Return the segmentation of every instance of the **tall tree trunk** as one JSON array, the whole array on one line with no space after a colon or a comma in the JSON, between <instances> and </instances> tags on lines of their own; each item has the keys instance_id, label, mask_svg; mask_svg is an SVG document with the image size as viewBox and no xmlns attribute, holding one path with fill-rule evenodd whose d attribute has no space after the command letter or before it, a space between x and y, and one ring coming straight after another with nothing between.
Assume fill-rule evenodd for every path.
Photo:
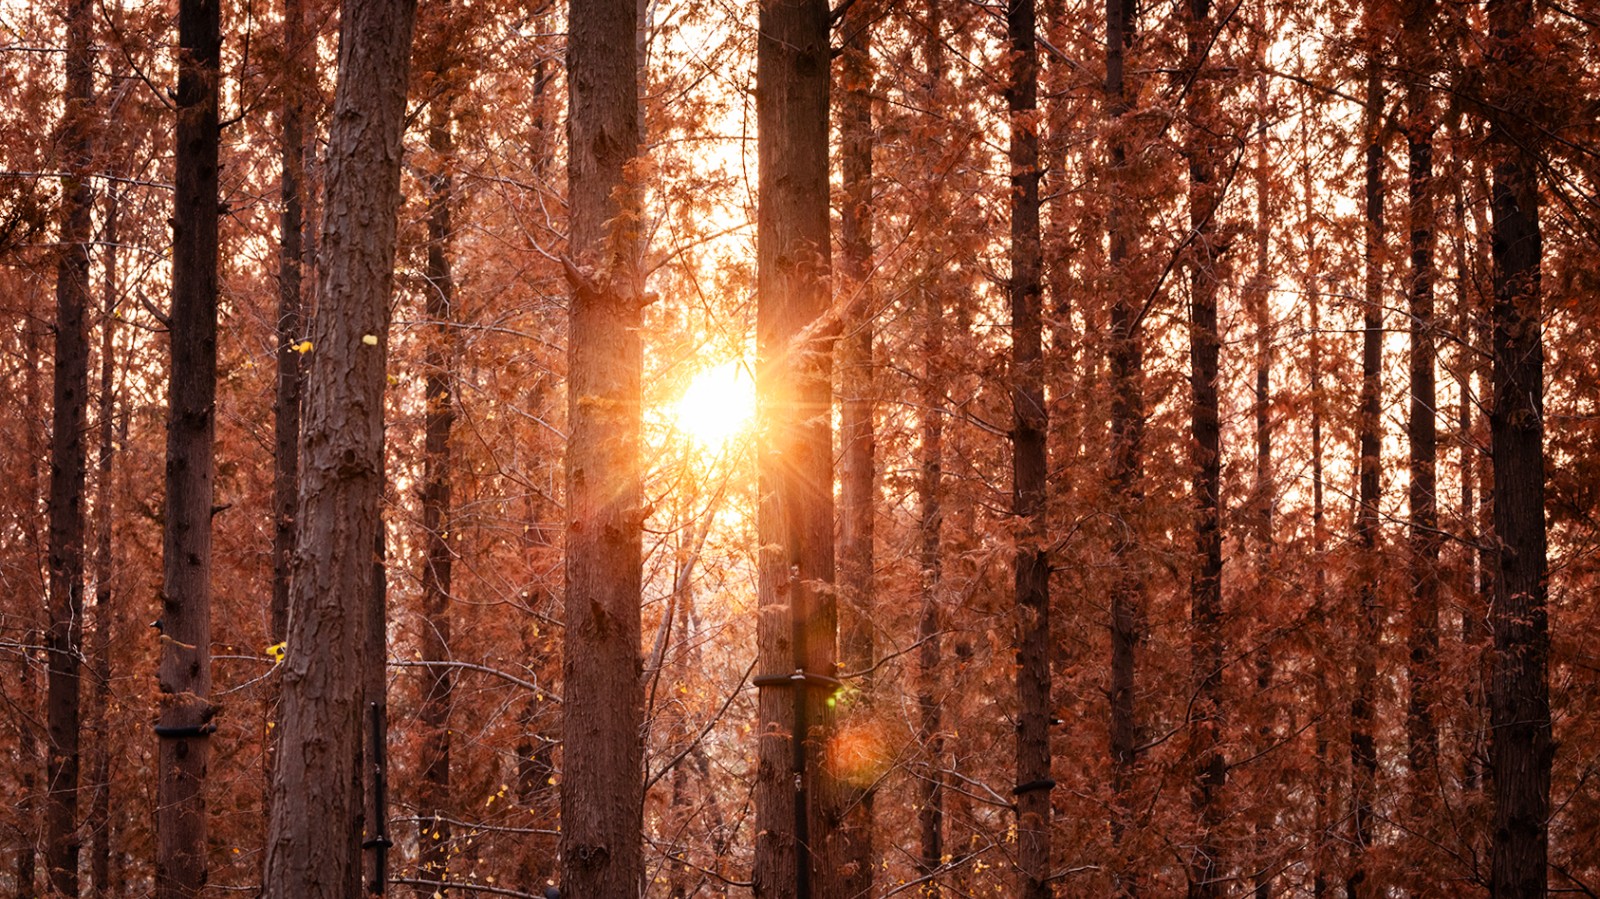
<instances>
[{"instance_id":1,"label":"tall tree trunk","mask_svg":"<svg viewBox=\"0 0 1600 899\"><path fill-rule=\"evenodd\" d=\"M1145 414L1143 392L1143 348L1138 321L1142 301L1130 271L1138 227L1126 193L1133 188L1128 175L1128 114L1132 111L1125 85L1126 55L1131 45L1137 9L1135 0L1106 0L1106 99L1110 121L1108 188L1111 194L1107 220L1110 271L1119 283L1112 302L1110 362L1113 383L1110 490L1117 509L1132 513L1142 504L1143 443ZM1140 572L1134 558L1140 540L1126 524L1114 548L1118 559L1110 595L1110 747L1113 797L1111 836L1119 850L1134 813L1131 791L1137 756L1138 728L1136 693L1137 649L1141 638L1143 593ZM1138 872L1130 869L1113 872L1120 891L1131 896L1139 891Z\"/></svg>"},{"instance_id":2,"label":"tall tree trunk","mask_svg":"<svg viewBox=\"0 0 1600 899\"><path fill-rule=\"evenodd\" d=\"M849 309L863 311L847 316L839 346L841 409L841 462L839 531L840 665L848 671L866 671L874 662L875 587L874 522L876 496L874 304L857 295L869 291L873 233L872 170L873 147L871 27L875 6L858 2L849 7L841 25L844 40L839 79L840 156L844 201L840 217L841 297ZM840 797L842 816L839 853L830 865L837 870L843 897L868 896L874 880L874 789L864 773L851 773ZM873 715L873 683L869 674L857 686L865 701L851 710L857 718Z\"/></svg>"},{"instance_id":3,"label":"tall tree trunk","mask_svg":"<svg viewBox=\"0 0 1600 899\"><path fill-rule=\"evenodd\" d=\"M1489 150L1493 164L1493 405L1490 420L1493 465L1494 533L1499 551L1489 616L1494 639L1490 699L1490 767L1493 783L1491 891L1496 897L1543 897L1547 891L1551 767L1554 753L1548 683L1549 654L1547 537L1544 514L1542 297L1541 288L1542 243L1534 131L1521 117L1497 112L1491 116ZM1527 69L1538 51L1533 46L1534 6L1531 0L1492 0L1487 4L1490 29L1489 82L1495 98L1490 109L1529 109Z\"/></svg>"},{"instance_id":4,"label":"tall tree trunk","mask_svg":"<svg viewBox=\"0 0 1600 899\"><path fill-rule=\"evenodd\" d=\"M1222 199L1217 160L1221 151L1210 132L1218 122L1213 76L1204 71L1213 25L1209 20L1210 0L1190 0L1188 7L1186 75L1192 80L1189 95L1191 127L1185 149L1189 167L1189 210L1191 239L1190 332L1193 462L1194 539L1197 568L1191 577L1191 672L1194 707L1190 720L1190 751L1195 783L1191 798L1198 821L1198 839L1189 864L1189 896L1193 899L1208 899L1221 895L1223 870L1216 831L1222 817L1219 799L1228 774L1221 744L1222 715L1223 613L1221 600L1222 546L1220 526L1220 427L1218 397L1219 336L1217 303L1219 282L1215 244L1216 215Z\"/></svg>"},{"instance_id":5,"label":"tall tree trunk","mask_svg":"<svg viewBox=\"0 0 1600 899\"><path fill-rule=\"evenodd\" d=\"M925 768L917 782L919 834L918 871L924 877L932 875L941 865L944 854L943 723L939 690L942 678L941 607L943 598L942 535L943 426L945 410L943 323L942 280L930 272L922 289L923 312L921 352L924 362L920 417L921 423L916 499L919 510L918 565L920 574L921 608L916 636L919 642L917 680L918 731L923 745ZM935 897L941 894L936 880L923 889L923 895Z\"/></svg>"},{"instance_id":6,"label":"tall tree trunk","mask_svg":"<svg viewBox=\"0 0 1600 899\"><path fill-rule=\"evenodd\" d=\"M836 810L833 772L824 766L824 749L832 729L837 613L834 594L831 356L835 328L828 322L830 257L828 196L829 8L826 0L763 0L757 42L759 197L757 245L758 428L764 438L758 446L759 511L758 752L754 894L759 899L809 899L814 893L831 898L839 884L825 863Z\"/></svg>"},{"instance_id":7,"label":"tall tree trunk","mask_svg":"<svg viewBox=\"0 0 1600 899\"><path fill-rule=\"evenodd\" d=\"M1362 377L1358 421L1359 463L1359 501L1355 523L1359 554L1356 589L1359 602L1351 716L1352 808L1351 867L1347 875L1347 895L1352 899L1367 895L1368 852L1372 844L1377 765L1374 703L1377 689L1376 654L1382 626L1378 589L1380 567L1377 555L1381 462L1382 293L1384 226L1383 213L1385 152L1382 137L1384 95L1376 49L1372 48L1367 64L1365 127L1365 212Z\"/></svg>"},{"instance_id":8,"label":"tall tree trunk","mask_svg":"<svg viewBox=\"0 0 1600 899\"><path fill-rule=\"evenodd\" d=\"M1431 74L1429 29L1436 14L1432 0L1408 0L1402 38L1411 65L1421 70L1412 75L1405 93L1408 158L1408 198L1410 278L1407 288L1410 329L1408 441L1409 445L1408 534L1411 593L1408 642L1407 760L1410 773L1410 811L1425 836L1430 816L1440 742L1434 715L1439 677L1440 536L1436 499L1437 417L1434 288L1435 203L1434 196L1433 147L1436 124L1427 77Z\"/></svg>"},{"instance_id":9,"label":"tall tree trunk","mask_svg":"<svg viewBox=\"0 0 1600 899\"><path fill-rule=\"evenodd\" d=\"M302 419L300 497L286 660L283 664L282 743L275 775L264 887L267 899L320 899L347 896L359 873L360 761L368 713L363 698L368 615L375 592L373 550L380 537L380 504L383 482L383 400L406 85L415 8L413 0L346 0L342 10L339 70L327 158L327 191L323 214L320 310L313 324Z\"/></svg>"},{"instance_id":10,"label":"tall tree trunk","mask_svg":"<svg viewBox=\"0 0 1600 899\"><path fill-rule=\"evenodd\" d=\"M186 899L200 895L207 882L205 785L214 717L221 709L210 700L211 573L215 416L218 268L220 9L218 0L182 0L179 10L179 64L172 304L170 324L171 361L168 417L161 654L157 818L157 897Z\"/></svg>"},{"instance_id":11,"label":"tall tree trunk","mask_svg":"<svg viewBox=\"0 0 1600 899\"><path fill-rule=\"evenodd\" d=\"M450 441L454 418L455 360L453 330L454 283L449 252L452 223L452 135L454 93L448 81L450 50L441 48L434 75L439 92L430 104L428 116L428 145L440 168L429 177L424 317L433 327L424 352L426 398L422 500L422 522L425 551L421 576L423 614L422 659L433 666L425 670L426 683L421 714L423 734L419 804L419 864L422 880L448 881L451 737L450 718L454 678L447 662L451 658L452 492L452 455ZM417 886L418 899L430 899L432 887Z\"/></svg>"},{"instance_id":12,"label":"tall tree trunk","mask_svg":"<svg viewBox=\"0 0 1600 899\"><path fill-rule=\"evenodd\" d=\"M570 86L568 179L572 294L569 309L567 488L564 767L561 781L562 891L572 896L636 896L642 887L642 750L643 698L640 661L641 539L640 407L642 275L639 269L640 190L633 167L641 151L637 38L641 20L638 0L571 0L568 66Z\"/></svg>"},{"instance_id":13,"label":"tall tree trunk","mask_svg":"<svg viewBox=\"0 0 1600 899\"><path fill-rule=\"evenodd\" d=\"M1271 301L1272 183L1272 155L1266 51L1273 29L1265 0L1257 0L1253 55L1256 67L1255 228L1255 271L1246 296L1255 339L1253 416L1254 422L1255 460L1251 523L1255 548L1254 601L1256 611L1255 683L1257 699L1256 752L1265 752L1274 744L1279 712L1271 694L1275 671L1274 645L1279 630L1274 626L1274 610L1279 608L1273 585L1279 567L1276 550L1275 525L1276 486L1272 466L1272 414L1271 377L1274 343ZM1272 899L1275 862L1270 848L1280 806L1274 799L1275 794L1262 779L1258 784L1256 821L1252 824L1256 852L1254 888L1255 899Z\"/></svg>"},{"instance_id":14,"label":"tall tree trunk","mask_svg":"<svg viewBox=\"0 0 1600 899\"><path fill-rule=\"evenodd\" d=\"M1334 702L1330 681L1339 667L1319 652L1315 662L1315 711L1318 717L1314 733L1316 760L1314 825L1311 856L1314 899L1322 899L1328 892L1329 874L1336 864L1331 852L1334 812L1332 764L1333 727L1331 721ZM1323 421L1324 396L1321 350L1321 287L1314 264L1308 264L1304 287L1309 301L1309 329L1311 334L1309 366L1312 496L1312 560L1325 559L1326 527L1324 500ZM1312 586L1313 639L1316 645L1329 647L1332 633L1328 619L1326 566L1316 563ZM1306 209L1311 210L1311 177L1308 169L1306 180ZM1308 255L1315 261L1317 254L1314 247Z\"/></svg>"},{"instance_id":15,"label":"tall tree trunk","mask_svg":"<svg viewBox=\"0 0 1600 899\"><path fill-rule=\"evenodd\" d=\"M277 370L274 415L274 519L272 601L270 609L269 638L274 644L283 642L286 636L294 540L300 404L304 328L303 305L303 260L305 256L305 173L304 96L294 75L306 63L303 0L284 0L285 58L289 71L285 81L280 134L281 197L279 257L279 298L277 328Z\"/></svg>"},{"instance_id":16,"label":"tall tree trunk","mask_svg":"<svg viewBox=\"0 0 1600 899\"><path fill-rule=\"evenodd\" d=\"M304 288L307 254L305 92L301 75L309 57L304 0L284 0L283 38L286 73L283 82L279 142L280 170L279 265L274 430L272 590L268 624L268 643L276 648L286 642L296 525L299 458L300 410L303 379L302 355L311 348L305 340ZM283 730L278 726L280 681L273 680L266 705L262 757L263 804L270 819L273 774Z\"/></svg>"},{"instance_id":17,"label":"tall tree trunk","mask_svg":"<svg viewBox=\"0 0 1600 899\"><path fill-rule=\"evenodd\" d=\"M67 13L66 92L62 136L66 158L56 291L55 348L48 535L49 591L47 746L46 862L51 889L67 896L77 896L79 841L77 826L80 755L80 676L85 547L84 496L87 464L85 442L88 382L88 343L86 323L92 195L89 180L92 150L93 58L92 52L93 10L89 0L71 0Z\"/></svg>"},{"instance_id":18,"label":"tall tree trunk","mask_svg":"<svg viewBox=\"0 0 1600 899\"><path fill-rule=\"evenodd\" d=\"M94 790L84 829L93 839L90 868L94 894L102 899L111 895L110 866L112 835L110 826L112 741L109 720L111 668L110 656L113 622L113 547L112 536L114 500L113 457L115 446L113 421L116 411L114 364L117 294L118 191L108 193L103 230L105 249L100 351L99 401L97 408L98 447L97 460L96 542L93 579L95 584L95 628L91 655L93 668L90 704L96 745L92 748L90 777Z\"/></svg>"},{"instance_id":19,"label":"tall tree trunk","mask_svg":"<svg viewBox=\"0 0 1600 899\"><path fill-rule=\"evenodd\" d=\"M1047 488L1046 436L1049 423L1043 384L1039 137L1037 98L1038 71L1035 0L1009 0L1007 18L1011 78L1005 89L1010 125L1011 238L1009 295L1012 345L1010 378L1013 412L1013 513L1018 522L1014 568L1017 667L1016 786L1018 877L1017 895L1023 899L1045 899L1053 894L1050 877L1051 778L1049 736L1052 703L1049 640L1049 565L1046 528Z\"/></svg>"}]
</instances>

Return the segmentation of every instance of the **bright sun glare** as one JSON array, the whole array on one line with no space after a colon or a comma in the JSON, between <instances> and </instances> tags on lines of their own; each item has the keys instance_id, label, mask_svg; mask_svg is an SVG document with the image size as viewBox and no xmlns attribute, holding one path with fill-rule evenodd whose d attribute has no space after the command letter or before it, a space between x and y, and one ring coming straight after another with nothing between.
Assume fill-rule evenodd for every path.
<instances>
[{"instance_id":1,"label":"bright sun glare","mask_svg":"<svg viewBox=\"0 0 1600 899\"><path fill-rule=\"evenodd\" d=\"M703 449L716 450L747 427L754 418L756 407L755 385L746 365L740 361L730 361L701 371L693 379L674 407L677 427L696 441Z\"/></svg>"}]
</instances>

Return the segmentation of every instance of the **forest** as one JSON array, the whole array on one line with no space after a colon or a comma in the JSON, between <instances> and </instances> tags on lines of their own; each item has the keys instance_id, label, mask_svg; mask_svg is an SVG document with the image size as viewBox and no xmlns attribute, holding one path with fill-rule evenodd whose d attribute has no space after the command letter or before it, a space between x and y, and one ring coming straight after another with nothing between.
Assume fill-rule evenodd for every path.
<instances>
[{"instance_id":1,"label":"forest","mask_svg":"<svg viewBox=\"0 0 1600 899\"><path fill-rule=\"evenodd\" d=\"M689 899L1600 896L1600 0L44 0L0 2L0 670L0 895L23 897Z\"/></svg>"}]
</instances>

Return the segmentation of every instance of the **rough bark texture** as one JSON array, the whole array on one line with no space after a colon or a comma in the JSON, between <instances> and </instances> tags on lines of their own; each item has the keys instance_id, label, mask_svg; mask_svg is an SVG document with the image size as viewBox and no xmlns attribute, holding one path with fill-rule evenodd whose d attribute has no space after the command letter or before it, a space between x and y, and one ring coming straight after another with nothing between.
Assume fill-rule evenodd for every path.
<instances>
[{"instance_id":1,"label":"rough bark texture","mask_svg":"<svg viewBox=\"0 0 1600 899\"><path fill-rule=\"evenodd\" d=\"M841 23L843 43L838 93L843 203L840 213L840 278L836 295L849 309L861 311L848 317L839 343L841 410L841 457L839 529L840 665L849 672L871 669L875 655L874 523L876 493L874 305L859 294L872 290L869 282L873 240L872 165L873 145L871 23L876 14L873 4L856 2ZM869 772L848 772L840 798L842 815L836 855L829 864L840 880L842 897L869 896L874 878L874 791ZM848 713L863 720L874 713L873 680L869 674L854 684L862 700L852 704Z\"/></svg>"},{"instance_id":2,"label":"rough bark texture","mask_svg":"<svg viewBox=\"0 0 1600 899\"><path fill-rule=\"evenodd\" d=\"M1490 767L1493 784L1491 893L1508 899L1547 895L1551 769L1554 752L1549 695L1549 655L1547 538L1544 513L1542 296L1541 291L1542 241L1533 129L1516 114L1495 114L1490 122L1490 150L1493 163L1493 407L1490 418L1493 465L1493 530L1498 549L1489 618L1494 641L1490 693ZM1537 52L1532 45L1534 8L1530 0L1492 0L1488 4L1491 35L1490 76L1499 109L1527 109L1527 67Z\"/></svg>"},{"instance_id":3,"label":"rough bark texture","mask_svg":"<svg viewBox=\"0 0 1600 899\"><path fill-rule=\"evenodd\" d=\"M281 710L283 738L274 786L263 895L272 899L319 899L348 896L359 875L360 760L367 715L363 698L368 612L374 590L373 549L379 537L379 509L383 480L383 403L389 303L393 273L405 92L415 8L412 0L348 0L342 7L339 70L327 158L327 190L323 216L320 312L314 322L304 396L298 526Z\"/></svg>"},{"instance_id":4,"label":"rough bark texture","mask_svg":"<svg viewBox=\"0 0 1600 899\"><path fill-rule=\"evenodd\" d=\"M1142 301L1129 274L1131 249L1136 241L1135 222L1126 197L1128 150L1126 118L1131 109L1125 88L1125 61L1136 11L1134 0L1106 0L1106 100L1111 132L1108 150L1108 173L1112 195L1107 216L1110 269L1119 286L1112 301L1110 362L1113 382L1110 493L1124 514L1138 509L1142 503L1143 442L1145 414L1143 396L1143 349L1137 319ZM1110 748L1114 803L1111 827L1112 839L1119 847L1134 810L1129 792L1137 759L1136 654L1141 637L1142 586L1134 555L1139 547L1131 523L1119 526L1118 564L1110 595ZM1138 890L1136 871L1117 871L1118 888L1130 894Z\"/></svg>"},{"instance_id":5,"label":"rough bark texture","mask_svg":"<svg viewBox=\"0 0 1600 899\"><path fill-rule=\"evenodd\" d=\"M1190 0L1188 6L1186 75L1191 79L1189 117L1192 125L1184 146L1189 168L1189 214L1192 239L1190 285L1191 428L1194 457L1193 501L1195 505L1194 542L1197 568L1191 576L1191 676L1194 701L1189 723L1194 782L1191 798L1199 827L1189 866L1188 895L1193 899L1210 899L1221 894L1224 872L1215 831L1223 818L1219 800L1228 773L1221 743L1222 716L1223 612L1221 599L1222 547L1220 524L1220 431L1218 385L1220 339L1217 306L1219 284L1215 219L1222 195L1217 162L1222 150L1214 137L1217 109L1213 77L1205 71L1205 56L1212 41L1209 0Z\"/></svg>"},{"instance_id":6,"label":"rough bark texture","mask_svg":"<svg viewBox=\"0 0 1600 899\"><path fill-rule=\"evenodd\" d=\"M161 654L158 681L161 692L157 804L157 897L185 899L199 895L207 883L205 785L214 717L220 709L210 700L211 570L217 333L219 124L220 4L217 0L184 0L179 7L179 67L172 301L170 313L171 374L167 426L165 527L164 531Z\"/></svg>"},{"instance_id":7,"label":"rough bark texture","mask_svg":"<svg viewBox=\"0 0 1600 899\"><path fill-rule=\"evenodd\" d=\"M1383 212L1383 169L1385 153L1381 137L1381 112L1385 97L1375 51L1367 64L1364 201L1365 213L1362 378L1358 413L1359 491L1355 526L1359 553L1355 588L1358 600L1351 724L1351 865L1346 878L1346 894L1353 899L1367 895L1368 853L1373 841L1373 804L1375 799L1377 766L1375 704L1377 687L1376 654L1382 626L1379 602L1378 513L1381 485L1380 418L1383 314L1382 295L1384 225Z\"/></svg>"},{"instance_id":8,"label":"rough bark texture","mask_svg":"<svg viewBox=\"0 0 1600 899\"><path fill-rule=\"evenodd\" d=\"M88 339L86 321L92 196L88 179L92 149L90 131L93 99L92 6L88 0L72 0L67 9L66 98L62 132L65 171L57 276L51 467L48 503L49 623L46 644L48 670L47 737L46 861L50 888L66 896L77 896L79 841L77 826L80 756L80 684L84 567Z\"/></svg>"},{"instance_id":9,"label":"rough bark texture","mask_svg":"<svg viewBox=\"0 0 1600 899\"><path fill-rule=\"evenodd\" d=\"M766 0L761 5L757 50L757 113L759 137L758 282L757 286L759 546L758 601L758 751L754 895L760 899L808 899L838 885L825 863L829 847L821 843L834 830L833 779L823 760L831 732L837 615L834 597L831 359L836 328L828 321L830 256L828 195L829 9L825 0Z\"/></svg>"},{"instance_id":10,"label":"rough bark texture","mask_svg":"<svg viewBox=\"0 0 1600 899\"><path fill-rule=\"evenodd\" d=\"M1049 561L1046 546L1047 471L1046 444L1048 417L1043 384L1039 140L1037 98L1038 67L1034 0L1010 0L1006 21L1011 60L1006 96L1010 125L1011 235L1009 296L1012 346L1010 375L1013 412L1013 514L1016 520L1015 582L1018 713L1016 733L1016 800L1018 855L1018 896L1022 899L1043 899L1054 894L1050 879L1051 788L1049 742L1051 663L1049 648Z\"/></svg>"},{"instance_id":11,"label":"rough bark texture","mask_svg":"<svg viewBox=\"0 0 1600 899\"><path fill-rule=\"evenodd\" d=\"M573 289L569 308L566 590L564 645L565 708L561 813L562 892L574 896L633 897L642 889L642 744L643 700L640 657L641 541L640 443L641 303L637 194L630 170L640 150L637 35L641 20L638 0L573 0L569 14L568 69L570 85L568 186Z\"/></svg>"},{"instance_id":12,"label":"rough bark texture","mask_svg":"<svg viewBox=\"0 0 1600 899\"><path fill-rule=\"evenodd\" d=\"M453 307L455 291L449 252L453 188L451 174L453 95L444 79L448 78L447 55L442 54L434 74L442 91L430 105L428 117L428 146L441 166L429 179L424 318L434 325L424 352L425 382L424 470L421 501L424 555L421 577L423 621L421 631L422 659L429 663L448 662L451 654L452 510L452 457L450 441L454 418L454 370ZM419 794L419 864L422 880L448 881L451 733L449 722L454 681L453 669L441 663L425 670L426 683L421 714L424 733L421 757L422 776ZM431 887L417 886L418 899L431 899Z\"/></svg>"}]
</instances>

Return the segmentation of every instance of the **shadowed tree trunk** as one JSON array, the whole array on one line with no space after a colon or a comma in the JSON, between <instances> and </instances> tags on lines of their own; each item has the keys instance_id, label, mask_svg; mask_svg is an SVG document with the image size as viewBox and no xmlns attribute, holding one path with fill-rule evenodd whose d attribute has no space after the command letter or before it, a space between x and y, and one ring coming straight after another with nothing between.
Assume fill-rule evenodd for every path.
<instances>
[{"instance_id":1,"label":"shadowed tree trunk","mask_svg":"<svg viewBox=\"0 0 1600 899\"><path fill-rule=\"evenodd\" d=\"M832 731L837 615L834 593L831 359L836 326L828 320L830 256L828 195L829 9L826 0L763 0L757 39L757 96L759 193L757 258L759 552L758 595L758 765L755 789L756 835L753 886L756 899L805 899L837 896L837 873L826 865L838 810L832 771L824 765L826 743Z\"/></svg>"},{"instance_id":2,"label":"shadowed tree trunk","mask_svg":"<svg viewBox=\"0 0 1600 899\"><path fill-rule=\"evenodd\" d=\"M1016 785L1012 788L1016 803L1018 852L1017 895L1023 899L1043 899L1054 894L1050 879L1051 774L1049 747L1051 664L1049 646L1049 562L1046 544L1047 474L1046 441L1048 417L1043 384L1039 137L1037 90L1036 14L1034 0L1009 0L1007 19L1011 77L1005 92L1010 125L1011 236L1009 297L1012 345L1011 358L1013 513L1017 520L1014 580L1017 668Z\"/></svg>"},{"instance_id":3,"label":"shadowed tree trunk","mask_svg":"<svg viewBox=\"0 0 1600 899\"><path fill-rule=\"evenodd\" d=\"M282 667L282 743L275 775L263 895L269 899L331 899L348 896L360 873L359 823L362 813L359 764L369 713L364 702L368 621L375 594L374 547L378 545L383 477L383 400L406 85L415 8L412 0L347 0L342 9L339 72L328 147L318 313L313 324L302 416L300 498L286 659Z\"/></svg>"},{"instance_id":4,"label":"shadowed tree trunk","mask_svg":"<svg viewBox=\"0 0 1600 899\"><path fill-rule=\"evenodd\" d=\"M1407 761L1410 774L1410 811L1418 827L1427 832L1440 745L1435 715L1439 674L1440 536L1436 498L1437 418L1434 290L1435 200L1433 150L1436 122L1427 78L1431 73L1431 49L1428 31L1436 13L1433 0L1407 0L1402 37L1410 65L1418 69L1410 78L1405 93L1405 129L1408 152L1408 199L1410 276L1407 291L1410 326L1408 442L1409 446L1408 533L1411 592L1408 641Z\"/></svg>"},{"instance_id":5,"label":"shadowed tree trunk","mask_svg":"<svg viewBox=\"0 0 1600 899\"><path fill-rule=\"evenodd\" d=\"M179 9L179 65L172 301L170 316L171 379L168 417L161 656L157 817L157 897L187 899L198 896L208 881L205 785L214 717L221 709L210 700L211 569L215 419L218 269L220 6L218 0L182 0Z\"/></svg>"},{"instance_id":6,"label":"shadowed tree trunk","mask_svg":"<svg viewBox=\"0 0 1600 899\"><path fill-rule=\"evenodd\" d=\"M1223 613L1221 600L1222 548L1220 524L1220 430L1218 388L1220 342L1217 301L1220 286L1216 245L1216 216L1223 194L1217 163L1221 150L1212 132L1218 125L1215 78L1204 70L1214 26L1209 20L1210 0L1188 0L1186 76L1192 81L1189 93L1190 133L1183 148L1189 166L1189 210L1191 245L1190 298L1191 418L1194 458L1193 501L1195 505L1194 542L1197 568L1191 576L1191 674L1194 704L1189 723L1194 782L1191 799L1198 821L1198 837L1189 866L1188 895L1193 899L1211 899L1221 894L1224 871L1216 830L1221 821L1220 794L1226 782L1227 768L1221 744L1222 715Z\"/></svg>"},{"instance_id":7,"label":"shadowed tree trunk","mask_svg":"<svg viewBox=\"0 0 1600 899\"><path fill-rule=\"evenodd\" d=\"M874 515L876 507L874 304L857 295L869 291L873 236L872 157L874 144L872 114L873 67L871 33L874 5L858 2L851 5L840 25L844 41L839 74L839 107L843 204L840 214L840 300L859 313L847 316L839 346L841 409L841 458L839 526L840 664L846 671L866 671L874 663ZM839 851L831 866L837 869L843 898L870 895L874 878L874 791L867 772L850 772L840 797L842 815ZM865 675L856 686L862 699L849 710L862 720L874 713L873 677Z\"/></svg>"},{"instance_id":8,"label":"shadowed tree trunk","mask_svg":"<svg viewBox=\"0 0 1600 899\"><path fill-rule=\"evenodd\" d=\"M1367 63L1364 202L1365 212L1362 374L1358 419L1359 467L1359 495L1355 526L1359 556L1355 589L1358 600L1351 727L1352 788L1351 793L1351 864L1346 883L1347 895L1353 899L1367 895L1368 853L1372 844L1377 765L1374 703L1377 689L1376 653L1382 625L1379 605L1378 512L1381 484L1380 404L1381 400L1384 159L1382 132L1383 90L1376 49L1372 47Z\"/></svg>"},{"instance_id":9,"label":"shadowed tree trunk","mask_svg":"<svg viewBox=\"0 0 1600 899\"><path fill-rule=\"evenodd\" d=\"M1490 694L1490 767L1493 785L1491 893L1505 899L1547 895L1551 769L1554 752L1549 694L1548 561L1544 506L1542 289L1541 282L1542 242L1533 130L1520 116L1496 112L1491 116L1489 151L1493 164L1493 407L1490 417L1493 466L1493 525L1498 547L1490 619L1494 642ZM1539 51L1533 46L1534 6L1530 0L1489 0L1489 80L1496 110L1528 110L1527 70Z\"/></svg>"},{"instance_id":10,"label":"shadowed tree trunk","mask_svg":"<svg viewBox=\"0 0 1600 899\"><path fill-rule=\"evenodd\" d=\"M1145 412L1143 398L1143 348L1137 321L1142 300L1130 272L1131 251L1137 239L1135 219L1125 192L1132 188L1127 176L1128 154L1127 116L1131 109L1125 86L1126 53L1131 44L1137 9L1135 0L1106 0L1106 99L1111 131L1108 150L1108 179L1112 196L1107 216L1110 270L1118 285L1112 302L1110 362L1113 383L1110 493L1119 510L1130 514L1142 505L1142 461ZM1110 743L1113 800L1111 834L1119 850L1134 811L1130 791L1137 758L1136 653L1141 637L1142 584L1134 556L1140 550L1131 523L1122 523L1116 550L1118 562L1110 595L1111 652ZM1130 869L1115 872L1119 890L1130 895L1139 892L1138 873Z\"/></svg>"},{"instance_id":11,"label":"shadowed tree trunk","mask_svg":"<svg viewBox=\"0 0 1600 899\"><path fill-rule=\"evenodd\" d=\"M88 381L88 341L86 323L92 195L88 179L92 150L91 127L93 95L92 7L89 0L72 0L67 7L66 97L62 131L67 176L63 181L59 255L57 267L51 470L48 504L49 626L46 643L47 661L46 861L50 888L66 896L77 896L79 841L77 826L80 756L80 675L85 547L84 494L87 468L85 441Z\"/></svg>"},{"instance_id":12,"label":"shadowed tree trunk","mask_svg":"<svg viewBox=\"0 0 1600 899\"><path fill-rule=\"evenodd\" d=\"M451 50L441 47L433 75L438 93L428 106L428 146L440 167L429 178L424 317L433 327L424 351L426 398L422 498L422 523L425 552L421 576L423 616L421 640L423 662L442 663L450 660L451 621L450 610L452 563L452 455L450 441L454 418L455 357L453 331L454 284L449 251L452 226L452 135L454 91L449 83ZM450 666L437 664L425 670L426 683L421 713L423 732L419 805L419 866L423 880L448 881L451 738L450 716L454 678ZM432 887L416 886L419 899L431 899Z\"/></svg>"},{"instance_id":13,"label":"shadowed tree trunk","mask_svg":"<svg viewBox=\"0 0 1600 899\"><path fill-rule=\"evenodd\" d=\"M640 657L641 523L640 423L642 274L639 268L639 188L632 170L640 151L638 34L641 21L638 0L573 0L569 15L568 68L570 85L568 186L571 299L569 309L566 577L564 648L565 705L561 815L562 892L566 895L632 897L642 888L642 748L643 698Z\"/></svg>"},{"instance_id":14,"label":"shadowed tree trunk","mask_svg":"<svg viewBox=\"0 0 1600 899\"><path fill-rule=\"evenodd\" d=\"M111 665L110 654L113 621L113 550L112 535L114 499L113 464L116 403L114 372L117 290L118 191L112 190L107 197L103 230L104 270L100 351L99 401L97 407L98 450L97 455L96 547L94 556L95 628L91 656L93 668L90 703L93 732L97 743L92 749L90 778L94 791L84 829L93 839L90 868L95 897L110 897L114 888L110 878L112 839L110 824L111 792L111 758L114 748L109 722Z\"/></svg>"}]
</instances>

